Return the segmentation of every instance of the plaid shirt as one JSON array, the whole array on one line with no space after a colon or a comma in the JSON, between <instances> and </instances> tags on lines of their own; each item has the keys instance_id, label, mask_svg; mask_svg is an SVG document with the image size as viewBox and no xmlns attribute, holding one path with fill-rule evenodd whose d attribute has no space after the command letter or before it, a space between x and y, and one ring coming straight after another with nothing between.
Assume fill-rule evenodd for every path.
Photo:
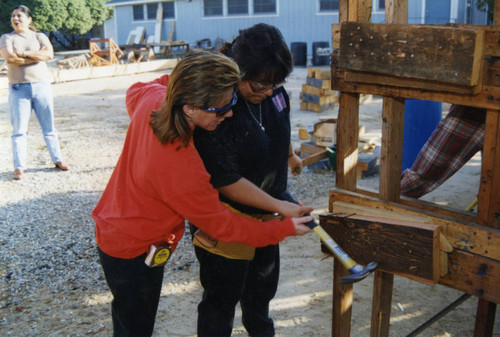
<instances>
[{"instance_id":1,"label":"plaid shirt","mask_svg":"<svg viewBox=\"0 0 500 337\"><path fill-rule=\"evenodd\" d=\"M440 122L420 151L411 168L407 169L402 173L401 194L410 197L418 198L434 190L461 168L473 156L482 149L484 141L486 109L482 109L462 106L452 105L447 115Z\"/></svg>"}]
</instances>

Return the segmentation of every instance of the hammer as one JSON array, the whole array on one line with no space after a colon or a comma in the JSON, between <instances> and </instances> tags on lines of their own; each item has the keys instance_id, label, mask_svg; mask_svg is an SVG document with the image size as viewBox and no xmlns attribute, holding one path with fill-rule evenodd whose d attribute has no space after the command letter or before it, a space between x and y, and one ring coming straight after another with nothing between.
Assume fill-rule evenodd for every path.
<instances>
[{"instance_id":1,"label":"hammer","mask_svg":"<svg viewBox=\"0 0 500 337\"><path fill-rule=\"evenodd\" d=\"M350 284L361 281L377 268L377 262L371 262L364 267L358 264L345 252L342 249L323 228L319 225L313 220L310 220L312 221L304 224L310 228L318 235L321 240L338 259L351 275L346 276L340 279L339 283L344 284Z\"/></svg>"}]
</instances>

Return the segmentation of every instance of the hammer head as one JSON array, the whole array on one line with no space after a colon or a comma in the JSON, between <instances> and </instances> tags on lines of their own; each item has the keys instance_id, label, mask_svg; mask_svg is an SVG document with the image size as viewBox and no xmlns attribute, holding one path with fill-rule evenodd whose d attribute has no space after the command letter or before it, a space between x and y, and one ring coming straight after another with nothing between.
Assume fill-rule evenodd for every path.
<instances>
[{"instance_id":1,"label":"hammer head","mask_svg":"<svg viewBox=\"0 0 500 337\"><path fill-rule=\"evenodd\" d=\"M375 262L371 262L364 267L364 268L360 265L358 264L349 269L349 271L351 274L340 279L339 283L344 284L350 284L361 281L377 268L377 263Z\"/></svg>"}]
</instances>

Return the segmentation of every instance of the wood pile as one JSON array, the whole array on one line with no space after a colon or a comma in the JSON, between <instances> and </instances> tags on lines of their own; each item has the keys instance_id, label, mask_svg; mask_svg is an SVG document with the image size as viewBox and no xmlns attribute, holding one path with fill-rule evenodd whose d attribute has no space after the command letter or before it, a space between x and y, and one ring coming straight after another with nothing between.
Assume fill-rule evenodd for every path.
<instances>
[{"instance_id":1,"label":"wood pile","mask_svg":"<svg viewBox=\"0 0 500 337\"><path fill-rule=\"evenodd\" d=\"M306 79L306 83L302 85L302 90L300 94L301 103L300 104L300 109L303 110L317 112L322 112L334 109L334 104L338 102L338 97L335 90L331 90L331 71L330 67L310 67L308 70L308 74Z\"/></svg>"}]
</instances>

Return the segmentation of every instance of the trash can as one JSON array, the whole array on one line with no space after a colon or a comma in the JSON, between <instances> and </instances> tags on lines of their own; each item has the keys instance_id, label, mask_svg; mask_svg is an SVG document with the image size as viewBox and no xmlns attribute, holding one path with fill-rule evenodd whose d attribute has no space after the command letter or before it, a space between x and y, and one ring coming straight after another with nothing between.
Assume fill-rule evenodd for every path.
<instances>
[{"instance_id":1,"label":"trash can","mask_svg":"<svg viewBox=\"0 0 500 337\"><path fill-rule=\"evenodd\" d=\"M312 64L316 66L326 65L330 65L331 51L329 47L329 42L313 42L312 47L313 54L312 59Z\"/></svg>"},{"instance_id":2,"label":"trash can","mask_svg":"<svg viewBox=\"0 0 500 337\"><path fill-rule=\"evenodd\" d=\"M424 100L410 99L406 99L405 106L403 143L402 166L402 171L411 167L421 149L434 130L441 119L442 115L442 102L437 102Z\"/></svg>"},{"instance_id":3,"label":"trash can","mask_svg":"<svg viewBox=\"0 0 500 337\"><path fill-rule=\"evenodd\" d=\"M291 51L293 59L293 65L296 66L306 66L307 62L307 43L305 42L292 42L291 45Z\"/></svg>"}]
</instances>

